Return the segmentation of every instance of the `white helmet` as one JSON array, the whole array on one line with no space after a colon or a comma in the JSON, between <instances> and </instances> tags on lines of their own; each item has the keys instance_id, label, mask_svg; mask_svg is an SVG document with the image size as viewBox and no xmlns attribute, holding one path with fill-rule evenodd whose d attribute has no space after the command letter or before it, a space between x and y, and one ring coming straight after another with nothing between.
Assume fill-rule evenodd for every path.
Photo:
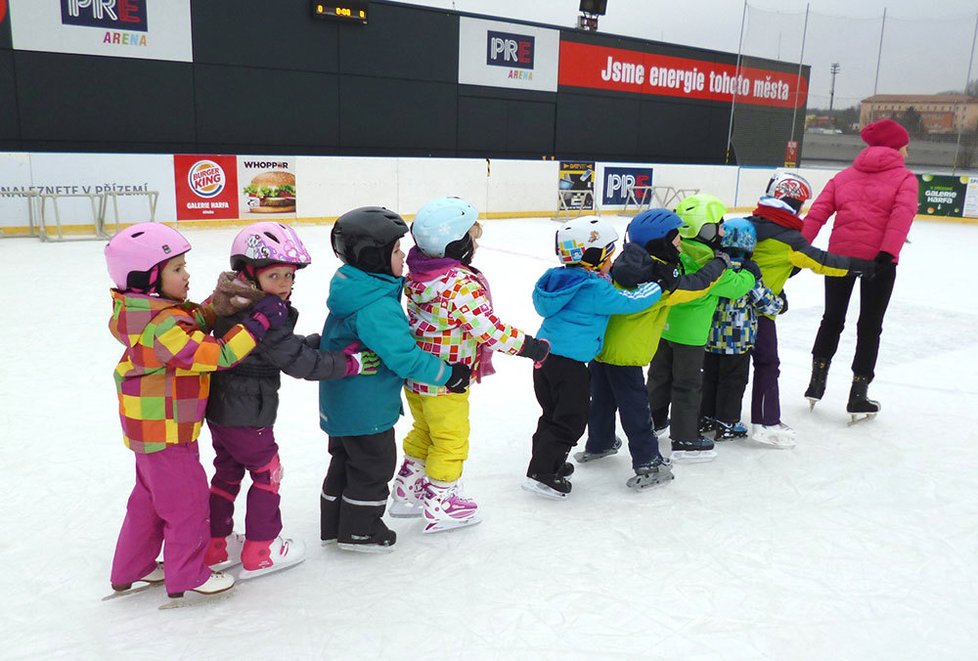
<instances>
[{"instance_id":1,"label":"white helmet","mask_svg":"<svg viewBox=\"0 0 978 661\"><path fill-rule=\"evenodd\" d=\"M473 247L469 231L478 220L478 212L471 204L457 197L445 197L429 202L419 210L411 227L412 235L417 246L427 256L436 258L447 257L467 263L467 259L471 259Z\"/></svg>"},{"instance_id":2,"label":"white helmet","mask_svg":"<svg viewBox=\"0 0 978 661\"><path fill-rule=\"evenodd\" d=\"M581 264L589 268L598 269L611 255L615 249L615 243L619 237L613 226L596 216L582 216L570 220L557 230L555 238L555 251L563 265Z\"/></svg>"},{"instance_id":3,"label":"white helmet","mask_svg":"<svg viewBox=\"0 0 978 661\"><path fill-rule=\"evenodd\" d=\"M775 198L785 202L798 212L807 200L814 196L811 184L803 177L795 173L786 171L778 171L770 178L765 192L766 196Z\"/></svg>"}]
</instances>

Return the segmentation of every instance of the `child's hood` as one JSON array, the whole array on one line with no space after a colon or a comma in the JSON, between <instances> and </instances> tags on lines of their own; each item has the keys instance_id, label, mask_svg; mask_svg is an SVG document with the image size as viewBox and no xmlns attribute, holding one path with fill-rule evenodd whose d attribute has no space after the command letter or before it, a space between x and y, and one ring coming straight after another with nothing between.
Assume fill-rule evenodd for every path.
<instances>
[{"instance_id":1,"label":"child's hood","mask_svg":"<svg viewBox=\"0 0 978 661\"><path fill-rule=\"evenodd\" d=\"M368 273L349 265L343 265L335 274L331 282L327 303L330 312L343 316L348 316L385 297L393 296L398 299L403 285L403 278L382 274Z\"/></svg>"},{"instance_id":2,"label":"child's hood","mask_svg":"<svg viewBox=\"0 0 978 661\"><path fill-rule=\"evenodd\" d=\"M113 311L109 326L110 330L119 342L128 347L135 345L148 326L159 313L170 308L192 306L172 300L148 295L121 291L113 289L111 293L113 304Z\"/></svg>"},{"instance_id":3,"label":"child's hood","mask_svg":"<svg viewBox=\"0 0 978 661\"><path fill-rule=\"evenodd\" d=\"M905 168L905 159L898 151L889 147L878 146L864 148L853 162L853 167L857 170L868 173L873 173L896 168Z\"/></svg>"},{"instance_id":4,"label":"child's hood","mask_svg":"<svg viewBox=\"0 0 978 661\"><path fill-rule=\"evenodd\" d=\"M579 292L582 288L587 286L592 279L598 276L582 268L574 267L555 267L545 272L536 283L533 295L534 304L538 313L542 316L547 317L554 315L566 306Z\"/></svg>"}]
</instances>

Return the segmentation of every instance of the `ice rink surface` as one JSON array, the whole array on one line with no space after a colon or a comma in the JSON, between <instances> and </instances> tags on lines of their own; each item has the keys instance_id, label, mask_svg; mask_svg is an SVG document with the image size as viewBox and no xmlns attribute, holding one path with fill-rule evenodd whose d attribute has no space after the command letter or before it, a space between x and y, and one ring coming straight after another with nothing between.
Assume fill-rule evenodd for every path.
<instances>
[{"instance_id":1,"label":"ice rink surface","mask_svg":"<svg viewBox=\"0 0 978 661\"><path fill-rule=\"evenodd\" d=\"M0 240L0 258L7 287L0 338L6 353L0 373L0 454L5 486L0 493L0 595L0 658L133 659L177 658L472 659L582 659L631 657L671 659L973 659L978 646L978 320L974 260L978 226L916 222L902 256L871 396L884 404L878 419L848 428L845 410L854 337L855 305L822 402L810 413L803 395L810 368L810 347L822 312L822 278L806 271L787 283L790 311L779 319L783 419L799 433L795 450L775 450L743 441L720 444L715 463L676 466L674 483L638 494L624 487L631 472L627 453L578 467L569 501L547 501L520 490L537 415L528 360L498 355L497 374L473 388L471 454L465 468L465 491L480 502L485 522L469 529L423 537L418 520L389 520L400 537L391 555L352 554L318 544L318 497L328 458L318 420L316 385L284 378L276 433L285 469L282 497L285 534L307 542L308 559L293 569L239 584L230 600L160 613L162 589L104 603L113 549L133 479L133 456L121 443L112 372L122 350L105 328L111 310L101 242L43 244L27 239ZM536 278L552 264L554 222L547 219L489 221L474 263L486 271L500 318L534 333L540 325L529 296ZM329 226L298 226L315 263L299 274L293 300L300 313L298 333L320 331L329 279L338 265L329 247ZM193 300L205 298L226 261L234 229L186 231L195 249L188 255ZM213 455L206 427L199 446L209 474ZM411 423L403 417L397 429L399 442ZM623 234L627 219L610 217Z\"/></svg>"}]
</instances>

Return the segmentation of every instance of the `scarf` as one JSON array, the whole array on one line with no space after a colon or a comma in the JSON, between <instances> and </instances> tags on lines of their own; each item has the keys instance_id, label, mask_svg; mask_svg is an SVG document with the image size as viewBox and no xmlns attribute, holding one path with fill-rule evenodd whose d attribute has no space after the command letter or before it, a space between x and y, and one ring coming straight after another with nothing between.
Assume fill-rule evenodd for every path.
<instances>
[{"instance_id":1,"label":"scarf","mask_svg":"<svg viewBox=\"0 0 978 661\"><path fill-rule=\"evenodd\" d=\"M761 197L757 206L752 213L756 216L769 220L783 227L800 231L803 226L803 222L801 218L796 215L790 205L772 197Z\"/></svg>"},{"instance_id":2,"label":"scarf","mask_svg":"<svg viewBox=\"0 0 978 661\"><path fill-rule=\"evenodd\" d=\"M459 260L445 257L441 258L430 257L421 252L416 245L409 250L406 260L412 279L421 282L428 282L444 275L454 268L456 268L473 276L483 288L491 306L492 300L490 288L487 280L482 272L471 266L463 265ZM496 372L492 364L493 350L483 343L478 343L476 362L478 368L473 375L477 383L481 382L482 377L489 376Z\"/></svg>"}]
</instances>

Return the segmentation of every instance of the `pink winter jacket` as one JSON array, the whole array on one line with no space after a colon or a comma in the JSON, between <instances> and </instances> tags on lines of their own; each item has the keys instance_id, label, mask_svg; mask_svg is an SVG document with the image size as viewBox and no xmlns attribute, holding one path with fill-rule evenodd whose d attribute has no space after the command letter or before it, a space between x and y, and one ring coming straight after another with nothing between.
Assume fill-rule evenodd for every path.
<instances>
[{"instance_id":1,"label":"pink winter jacket","mask_svg":"<svg viewBox=\"0 0 978 661\"><path fill-rule=\"evenodd\" d=\"M872 261L881 250L890 254L897 260L917 211L918 185L915 175L905 167L904 159L898 151L889 147L877 146L866 148L857 156L852 165L833 177L811 207L804 221L802 234L811 243L832 214L837 214L829 241L828 252Z\"/></svg>"}]
</instances>

